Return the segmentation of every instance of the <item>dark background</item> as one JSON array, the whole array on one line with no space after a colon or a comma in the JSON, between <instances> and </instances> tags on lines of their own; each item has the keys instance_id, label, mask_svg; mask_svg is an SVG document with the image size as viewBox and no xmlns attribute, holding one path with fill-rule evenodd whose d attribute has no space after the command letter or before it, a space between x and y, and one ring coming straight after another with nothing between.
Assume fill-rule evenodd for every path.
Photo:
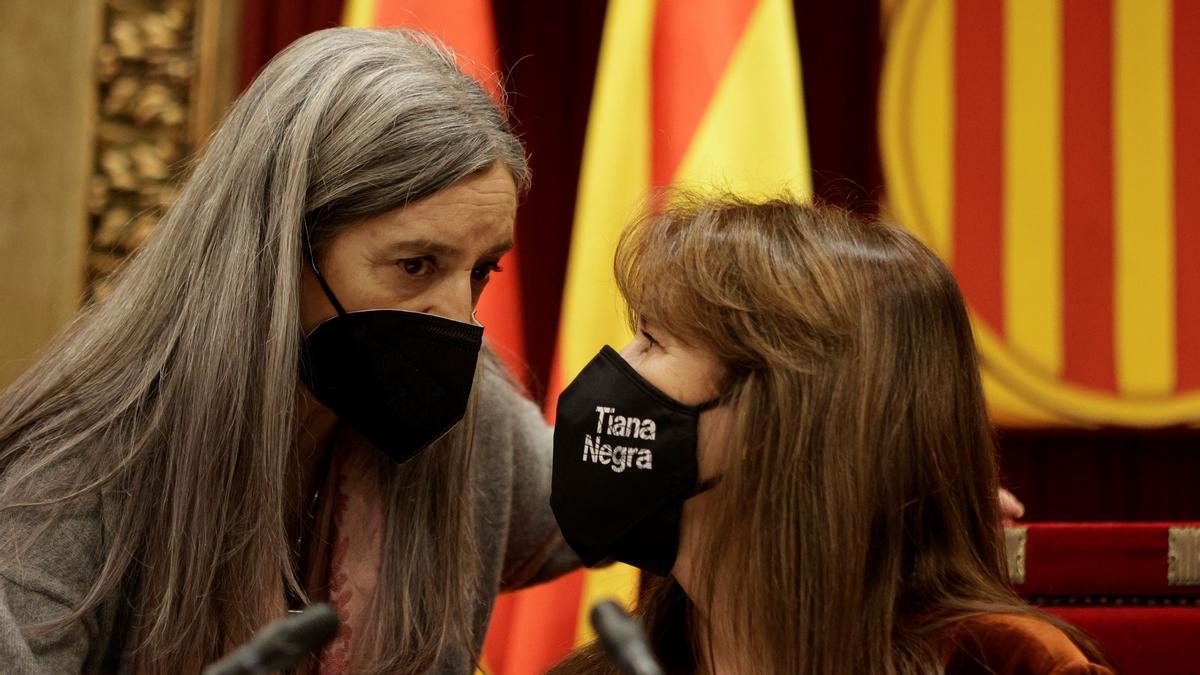
<instances>
[{"instance_id":1,"label":"dark background","mask_svg":"<svg viewBox=\"0 0 1200 675\"><path fill-rule=\"evenodd\" d=\"M536 394L543 396L555 344L580 162L606 3L600 0L493 0L498 40L515 127L528 149L534 181L517 214L527 346ZM999 430L1004 483L1026 503L1029 520L1200 520L1200 433L1195 430ZM815 193L819 198L875 215L883 193L876 129L876 106L883 46L879 0L794 0ZM246 0L243 4L240 81L244 87L274 54L305 33L341 24L343 0Z\"/></svg>"}]
</instances>

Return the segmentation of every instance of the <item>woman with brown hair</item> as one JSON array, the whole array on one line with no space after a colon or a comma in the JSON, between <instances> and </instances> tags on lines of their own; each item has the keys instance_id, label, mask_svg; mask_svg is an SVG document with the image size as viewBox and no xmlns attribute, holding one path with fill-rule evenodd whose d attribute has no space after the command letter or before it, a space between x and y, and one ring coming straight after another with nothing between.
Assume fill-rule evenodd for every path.
<instances>
[{"instance_id":1,"label":"woman with brown hair","mask_svg":"<svg viewBox=\"0 0 1200 675\"><path fill-rule=\"evenodd\" d=\"M457 69L453 55L419 34L332 28L304 37L274 59L232 107L149 241L123 269L112 297L92 305L0 399L0 671L28 673L101 672L196 673L293 607L328 599L342 619L342 633L307 672L340 673L470 672L477 659L496 592L554 576L577 563L561 540L548 506L551 438L538 408L518 394L484 353L479 367L482 328L472 319L475 305L511 242L516 203L529 178L525 155L502 111L479 85Z\"/></svg>"},{"instance_id":2,"label":"woman with brown hair","mask_svg":"<svg viewBox=\"0 0 1200 675\"><path fill-rule=\"evenodd\" d=\"M947 269L922 243L898 228L863 221L846 212L777 200L760 204L683 198L626 231L617 250L616 275L638 335L620 354L607 347L564 392L558 405L552 503L563 534L587 565L614 558L647 570L637 610L668 673L1109 673L1102 658L1086 637L1021 602L1007 581L993 439L984 404L971 329L960 292ZM555 668L558 674L615 672L593 644Z\"/></svg>"}]
</instances>

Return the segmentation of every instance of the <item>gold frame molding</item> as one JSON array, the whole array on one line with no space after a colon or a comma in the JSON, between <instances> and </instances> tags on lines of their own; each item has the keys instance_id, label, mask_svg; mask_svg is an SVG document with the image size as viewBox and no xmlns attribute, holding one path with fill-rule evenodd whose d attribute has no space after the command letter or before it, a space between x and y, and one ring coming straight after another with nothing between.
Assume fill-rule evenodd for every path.
<instances>
[{"instance_id":1,"label":"gold frame molding","mask_svg":"<svg viewBox=\"0 0 1200 675\"><path fill-rule=\"evenodd\" d=\"M1200 527L1171 527L1168 531L1168 586L1200 586Z\"/></svg>"},{"instance_id":2,"label":"gold frame molding","mask_svg":"<svg viewBox=\"0 0 1200 675\"><path fill-rule=\"evenodd\" d=\"M1026 561L1027 527L1004 527L1007 568L1011 584L1018 585L1024 583L1026 576Z\"/></svg>"},{"instance_id":3,"label":"gold frame molding","mask_svg":"<svg viewBox=\"0 0 1200 675\"><path fill-rule=\"evenodd\" d=\"M121 262L144 242L175 197L189 158L199 149L233 96L239 4L234 0L104 0L96 60L97 109L93 169L87 196L89 244L86 272L90 298L101 299L111 293L111 275Z\"/></svg>"}]
</instances>

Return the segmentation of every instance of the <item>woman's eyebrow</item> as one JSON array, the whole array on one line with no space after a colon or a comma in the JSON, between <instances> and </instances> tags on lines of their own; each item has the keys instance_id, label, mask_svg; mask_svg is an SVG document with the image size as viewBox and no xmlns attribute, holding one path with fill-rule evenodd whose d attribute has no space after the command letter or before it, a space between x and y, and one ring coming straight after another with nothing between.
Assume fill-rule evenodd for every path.
<instances>
[{"instance_id":1,"label":"woman's eyebrow","mask_svg":"<svg viewBox=\"0 0 1200 675\"><path fill-rule=\"evenodd\" d=\"M387 250L415 257L424 256L435 256L449 258L455 258L463 256L464 252L461 248L444 242L440 242L429 239L421 238L394 242L388 245ZM480 257L499 257L512 250L514 245L512 240L507 240L489 248Z\"/></svg>"},{"instance_id":2,"label":"woman's eyebrow","mask_svg":"<svg viewBox=\"0 0 1200 675\"><path fill-rule=\"evenodd\" d=\"M389 250L402 253L416 257L421 256L430 256L453 257L461 255L463 251L452 245L427 239L413 239L394 242L388 245Z\"/></svg>"},{"instance_id":3,"label":"woman's eyebrow","mask_svg":"<svg viewBox=\"0 0 1200 675\"><path fill-rule=\"evenodd\" d=\"M483 255L485 257L499 257L507 253L513 249L514 245L513 241L510 239L494 246L487 250Z\"/></svg>"}]
</instances>

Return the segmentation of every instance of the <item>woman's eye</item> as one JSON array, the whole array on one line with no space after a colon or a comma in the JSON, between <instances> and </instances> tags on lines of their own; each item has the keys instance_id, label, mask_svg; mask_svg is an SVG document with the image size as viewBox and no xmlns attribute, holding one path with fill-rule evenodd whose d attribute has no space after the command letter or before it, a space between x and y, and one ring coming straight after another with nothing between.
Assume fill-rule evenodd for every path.
<instances>
[{"instance_id":1,"label":"woman's eye","mask_svg":"<svg viewBox=\"0 0 1200 675\"><path fill-rule=\"evenodd\" d=\"M659 345L658 341L654 337L654 336L644 329L640 329L640 334L644 337L648 344L647 349L654 347Z\"/></svg>"},{"instance_id":2,"label":"woman's eye","mask_svg":"<svg viewBox=\"0 0 1200 675\"><path fill-rule=\"evenodd\" d=\"M426 276L432 273L434 268L432 262L426 258L413 258L402 260L398 263L402 270L410 276L419 277Z\"/></svg>"},{"instance_id":3,"label":"woman's eye","mask_svg":"<svg viewBox=\"0 0 1200 675\"><path fill-rule=\"evenodd\" d=\"M489 281L491 274L495 272L501 272L504 270L496 263L492 262L488 262L475 267L472 271L472 277L474 281L484 283Z\"/></svg>"}]
</instances>

